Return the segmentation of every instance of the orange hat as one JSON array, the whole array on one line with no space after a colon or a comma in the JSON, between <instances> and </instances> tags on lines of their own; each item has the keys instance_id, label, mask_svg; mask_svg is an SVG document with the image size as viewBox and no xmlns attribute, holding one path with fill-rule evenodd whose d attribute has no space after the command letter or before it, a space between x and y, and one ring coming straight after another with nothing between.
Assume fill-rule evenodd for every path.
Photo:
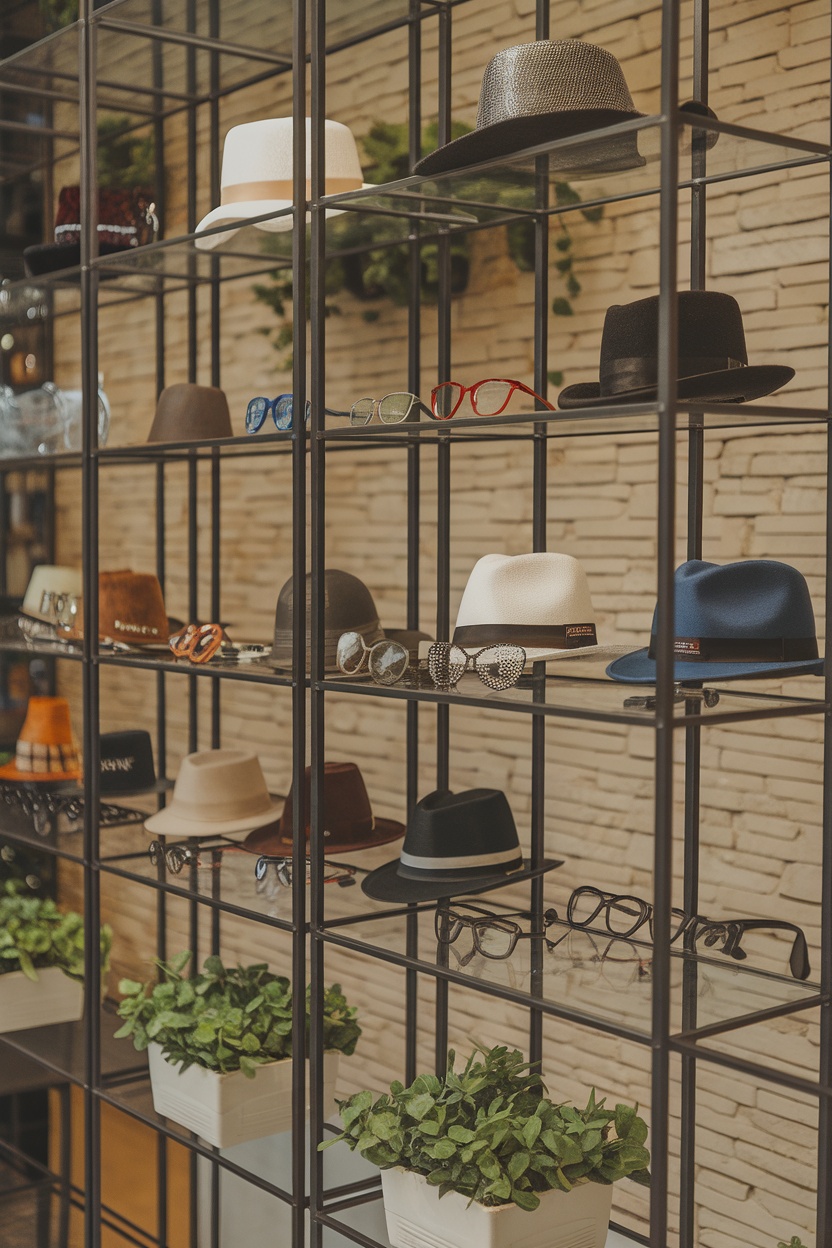
<instances>
[{"instance_id":1,"label":"orange hat","mask_svg":"<svg viewBox=\"0 0 832 1248\"><path fill-rule=\"evenodd\" d=\"M48 782L78 780L82 776L77 747L71 726L69 702L63 697L34 696L29 699L26 717L16 745L16 756L14 761L0 768L0 779L22 782Z\"/></svg>"}]
</instances>

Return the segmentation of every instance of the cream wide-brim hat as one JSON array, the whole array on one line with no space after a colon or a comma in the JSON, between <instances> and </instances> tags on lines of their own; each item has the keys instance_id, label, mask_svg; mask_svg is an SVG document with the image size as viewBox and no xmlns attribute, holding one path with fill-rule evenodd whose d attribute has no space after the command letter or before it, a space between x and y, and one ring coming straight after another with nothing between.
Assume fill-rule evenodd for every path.
<instances>
[{"instance_id":1,"label":"cream wide-brim hat","mask_svg":"<svg viewBox=\"0 0 832 1248\"><path fill-rule=\"evenodd\" d=\"M26 617L43 622L52 623L52 617L41 612L41 603L45 592L80 597L83 585L81 569L58 565L38 565L33 568L20 611Z\"/></svg>"},{"instance_id":2,"label":"cream wide-brim hat","mask_svg":"<svg viewBox=\"0 0 832 1248\"><path fill-rule=\"evenodd\" d=\"M182 761L170 803L145 821L146 830L158 835L188 837L206 837L248 832L276 821L284 800L275 798L268 791L259 760L253 752L241 749L216 749L197 752L185 757Z\"/></svg>"},{"instance_id":3,"label":"cream wide-brim hat","mask_svg":"<svg viewBox=\"0 0 832 1248\"><path fill-rule=\"evenodd\" d=\"M577 559L565 554L550 552L539 552L512 556L494 553L483 556L473 567L460 604L452 642L470 651L501 643L519 645L526 651L527 662L617 656L630 650L631 646L603 646L596 643L595 616L585 571Z\"/></svg>"},{"instance_id":4,"label":"cream wide-brim hat","mask_svg":"<svg viewBox=\"0 0 832 1248\"><path fill-rule=\"evenodd\" d=\"M232 228L196 239L195 245L201 249L211 249L230 238L248 221L264 214L284 211L293 207L293 117L265 119L232 127L226 135L221 178L221 204L206 215L195 229L197 234L226 223ZM335 194L362 189L372 189L364 181L354 137L348 127L335 121L325 120L325 194ZM276 233L291 231L294 225L294 215L287 215L253 223L257 229ZM306 117L307 197L311 192L311 119ZM340 215L342 209L326 209L326 216Z\"/></svg>"}]
</instances>

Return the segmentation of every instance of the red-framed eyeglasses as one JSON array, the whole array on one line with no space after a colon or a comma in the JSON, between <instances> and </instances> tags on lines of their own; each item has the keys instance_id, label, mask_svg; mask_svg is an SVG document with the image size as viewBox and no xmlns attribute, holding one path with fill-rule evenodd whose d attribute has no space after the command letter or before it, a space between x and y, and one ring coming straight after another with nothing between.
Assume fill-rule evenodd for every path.
<instances>
[{"instance_id":1,"label":"red-framed eyeglasses","mask_svg":"<svg viewBox=\"0 0 832 1248\"><path fill-rule=\"evenodd\" d=\"M466 394L470 396L472 410L478 416L497 416L503 413L514 395L518 391L535 399L547 410L555 410L552 404L523 383L512 379L485 379L469 387L450 381L442 383L431 391L431 406L434 417L441 420L451 419L459 409Z\"/></svg>"}]
</instances>

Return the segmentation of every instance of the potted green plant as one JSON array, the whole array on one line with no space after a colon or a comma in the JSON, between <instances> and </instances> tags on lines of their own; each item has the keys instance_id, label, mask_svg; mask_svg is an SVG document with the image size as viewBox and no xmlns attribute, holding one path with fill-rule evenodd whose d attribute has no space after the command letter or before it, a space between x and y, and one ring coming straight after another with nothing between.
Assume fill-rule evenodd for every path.
<instances>
[{"instance_id":1,"label":"potted green plant","mask_svg":"<svg viewBox=\"0 0 832 1248\"><path fill-rule=\"evenodd\" d=\"M293 994L289 979L270 972L266 964L226 967L217 955L207 958L202 971L189 978L184 975L192 954L184 952L166 962L156 962L162 979L146 983L123 979L118 987L123 996L117 1012L125 1020L116 1037L131 1037L137 1051L148 1050L153 1101L156 1112L193 1131L220 1149L291 1129L292 1035ZM324 1096L333 1099L339 1054L352 1055L361 1030L337 983L324 992ZM307 990L306 1015L308 1032L309 995Z\"/></svg>"},{"instance_id":2,"label":"potted green plant","mask_svg":"<svg viewBox=\"0 0 832 1248\"><path fill-rule=\"evenodd\" d=\"M7 880L0 888L0 1033L80 1019L83 1013L84 991L84 924L82 916L74 912L62 912L52 899L33 895L18 880ZM101 930L101 950L103 974L108 970L112 931L105 925Z\"/></svg>"},{"instance_id":3,"label":"potted green plant","mask_svg":"<svg viewBox=\"0 0 832 1248\"><path fill-rule=\"evenodd\" d=\"M445 1078L422 1074L408 1087L393 1082L389 1093L376 1098L367 1090L339 1103L344 1132L321 1148L342 1140L380 1168L389 1240L395 1248L436 1241L480 1248L556 1248L581 1242L582 1248L603 1248L609 1224L612 1184L625 1176L649 1185L647 1127L634 1108L621 1104L610 1110L591 1093L585 1110L550 1101L540 1076L532 1072L519 1051L502 1046L475 1050L460 1073L455 1073L455 1053L450 1051Z\"/></svg>"}]
</instances>

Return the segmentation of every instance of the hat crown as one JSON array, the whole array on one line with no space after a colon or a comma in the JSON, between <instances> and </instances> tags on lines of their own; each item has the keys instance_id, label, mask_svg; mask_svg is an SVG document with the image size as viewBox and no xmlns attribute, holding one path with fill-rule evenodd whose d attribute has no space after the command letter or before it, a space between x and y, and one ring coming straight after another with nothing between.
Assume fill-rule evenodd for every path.
<instances>
[{"instance_id":1,"label":"hat crown","mask_svg":"<svg viewBox=\"0 0 832 1248\"><path fill-rule=\"evenodd\" d=\"M505 794L497 789L480 788L458 793L438 790L427 795L416 804L407 825L397 873L408 878L421 878L437 873L460 871L467 875L476 874L491 875L500 870L510 871L522 864L522 855L513 815Z\"/></svg>"},{"instance_id":2,"label":"hat crown","mask_svg":"<svg viewBox=\"0 0 832 1248\"><path fill-rule=\"evenodd\" d=\"M595 616L585 572L579 561L571 556L552 551L516 555L489 554L482 557L473 568L461 600L457 617L457 629L474 625L526 625L537 626L594 623Z\"/></svg>"},{"instance_id":3,"label":"hat crown","mask_svg":"<svg viewBox=\"0 0 832 1248\"><path fill-rule=\"evenodd\" d=\"M169 810L182 818L212 824L244 819L268 811L272 804L259 760L252 751L228 748L196 752L183 758L177 777Z\"/></svg>"},{"instance_id":4,"label":"hat crown","mask_svg":"<svg viewBox=\"0 0 832 1248\"><path fill-rule=\"evenodd\" d=\"M160 583L154 574L137 573L127 569L99 573L99 635L136 643L165 642L168 636L168 623Z\"/></svg>"},{"instance_id":5,"label":"hat crown","mask_svg":"<svg viewBox=\"0 0 832 1248\"><path fill-rule=\"evenodd\" d=\"M714 291L679 291L678 296L678 349L680 360L705 358L722 359L729 357L744 364L748 361L741 309L732 295ZM624 305L614 305L607 309L601 343L601 365L602 375L605 362L631 358L657 359L658 350L659 296L652 296ZM680 362L680 376L685 372Z\"/></svg>"},{"instance_id":6,"label":"hat crown","mask_svg":"<svg viewBox=\"0 0 832 1248\"><path fill-rule=\"evenodd\" d=\"M147 730L127 730L102 733L100 739L100 760L101 780L100 785L102 793L126 792L155 785L156 779L151 738Z\"/></svg>"},{"instance_id":7,"label":"hat crown","mask_svg":"<svg viewBox=\"0 0 832 1248\"><path fill-rule=\"evenodd\" d=\"M179 441L231 437L233 433L226 394L219 388L188 383L178 383L165 388L159 396L148 442Z\"/></svg>"},{"instance_id":8,"label":"hat crown","mask_svg":"<svg viewBox=\"0 0 832 1248\"><path fill-rule=\"evenodd\" d=\"M336 651L338 638L346 631L359 631L369 645L383 636L376 606L369 588L357 576L338 569L326 569L324 575L324 605L325 663L327 671L337 671ZM294 578L290 577L280 590L276 604L273 647L270 658L272 662L284 665L291 662L292 631L293 623ZM307 663L311 656L310 611L311 607L312 579L309 573L306 578L306 629Z\"/></svg>"},{"instance_id":9,"label":"hat crown","mask_svg":"<svg viewBox=\"0 0 832 1248\"><path fill-rule=\"evenodd\" d=\"M44 593L48 592L52 593L78 596L82 595L82 574L80 570L59 565L37 565L32 570L21 608L24 614L45 620L51 618L40 610Z\"/></svg>"},{"instance_id":10,"label":"hat crown","mask_svg":"<svg viewBox=\"0 0 832 1248\"><path fill-rule=\"evenodd\" d=\"M815 636L815 620L808 586L802 574L790 565L773 560L751 560L722 565L693 560L680 565L675 574L675 633L677 637L712 639L800 639ZM653 634L657 628L657 614L653 614Z\"/></svg>"},{"instance_id":11,"label":"hat crown","mask_svg":"<svg viewBox=\"0 0 832 1248\"><path fill-rule=\"evenodd\" d=\"M363 842L372 831L373 821L371 805L363 777L357 765L351 762L326 762L324 766L323 789L323 814L324 836L340 842L352 840ZM283 840L291 839L294 798L291 788L280 819L279 835ZM305 773L305 831L308 840L310 833L311 799L311 767L307 767Z\"/></svg>"},{"instance_id":12,"label":"hat crown","mask_svg":"<svg viewBox=\"0 0 832 1248\"><path fill-rule=\"evenodd\" d=\"M69 704L67 699L61 697L41 696L34 696L29 699L26 717L19 736L19 741L31 744L60 745L71 745L73 741Z\"/></svg>"},{"instance_id":13,"label":"hat crown","mask_svg":"<svg viewBox=\"0 0 832 1248\"><path fill-rule=\"evenodd\" d=\"M293 177L293 139L294 119L290 117L262 119L232 127L226 135L223 153L221 188L251 183L283 182L291 185ZM325 124L326 177L351 179L360 187L363 177L354 137L348 126L326 119ZM311 119L306 117L306 177L311 178Z\"/></svg>"},{"instance_id":14,"label":"hat crown","mask_svg":"<svg viewBox=\"0 0 832 1248\"><path fill-rule=\"evenodd\" d=\"M513 118L573 110L618 110L635 114L635 107L620 65L613 55L599 46L576 39L540 40L503 49L492 58L484 72L476 121L477 129Z\"/></svg>"}]
</instances>

